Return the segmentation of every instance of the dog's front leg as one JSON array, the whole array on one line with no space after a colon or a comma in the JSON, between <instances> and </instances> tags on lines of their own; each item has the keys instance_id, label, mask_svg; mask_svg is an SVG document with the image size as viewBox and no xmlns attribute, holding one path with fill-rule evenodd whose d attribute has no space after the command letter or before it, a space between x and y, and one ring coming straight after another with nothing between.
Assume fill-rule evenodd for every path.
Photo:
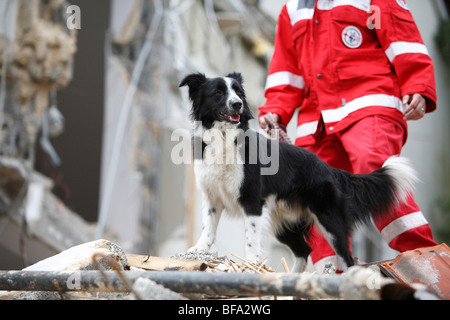
<instances>
[{"instance_id":1,"label":"dog's front leg","mask_svg":"<svg viewBox=\"0 0 450 320\"><path fill-rule=\"evenodd\" d=\"M264 214L262 215L246 215L245 218L246 247L246 259L258 264L264 258L263 256L266 242L268 238L267 218Z\"/></svg>"},{"instance_id":2,"label":"dog's front leg","mask_svg":"<svg viewBox=\"0 0 450 320\"><path fill-rule=\"evenodd\" d=\"M195 246L194 246L188 250L189 252L196 251L209 251L214 243L215 241L217 228L221 215L222 210L222 206L215 204L213 205L209 200L204 200L202 208L202 230L201 235Z\"/></svg>"}]
</instances>

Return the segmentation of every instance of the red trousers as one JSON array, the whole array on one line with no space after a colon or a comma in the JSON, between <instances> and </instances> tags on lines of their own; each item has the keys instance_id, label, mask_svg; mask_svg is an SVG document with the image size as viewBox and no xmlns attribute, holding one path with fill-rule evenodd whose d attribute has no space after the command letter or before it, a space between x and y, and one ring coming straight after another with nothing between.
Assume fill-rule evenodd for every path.
<instances>
[{"instance_id":1,"label":"red trousers","mask_svg":"<svg viewBox=\"0 0 450 320\"><path fill-rule=\"evenodd\" d=\"M354 174L365 174L380 168L389 157L400 154L404 139L405 132L403 128L397 121L387 117L374 115L361 120L346 130L332 135L326 135L325 131L321 131L318 141L313 145L304 148L315 153L324 161L333 167L345 170ZM402 252L419 248L432 246L436 245L429 225L412 196L405 203L396 208L394 215L381 218L374 221L383 238L392 249ZM332 262L340 269L340 264L333 250L323 236L314 229L309 242L312 250L311 257L317 271L321 272L325 263Z\"/></svg>"}]
</instances>

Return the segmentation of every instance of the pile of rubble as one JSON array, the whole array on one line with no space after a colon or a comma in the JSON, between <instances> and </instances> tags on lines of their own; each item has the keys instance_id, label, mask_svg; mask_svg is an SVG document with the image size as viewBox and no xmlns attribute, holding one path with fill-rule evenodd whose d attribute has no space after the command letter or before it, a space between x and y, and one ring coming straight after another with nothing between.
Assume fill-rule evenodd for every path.
<instances>
[{"instance_id":1,"label":"pile of rubble","mask_svg":"<svg viewBox=\"0 0 450 320\"><path fill-rule=\"evenodd\" d=\"M241 262L236 262L226 257L220 257L215 253L207 252L179 254L172 258L166 258L127 254L118 246L106 240L99 240L74 247L35 264L21 271L0 271L0 291L0 300L18 299L37 300L43 299L52 300L110 299L131 300L139 299L152 300L209 299L231 299L241 297L273 298L280 296L292 298L339 299L368 299L373 300L382 298L429 299L449 298L449 291L445 286L445 280L448 276L448 247L443 245L420 251L422 256L426 256L428 252L441 252L440 257L446 268L432 270L434 275L444 281L428 286L419 282L428 280L417 273L415 280L408 279L409 283L401 280L384 277L377 268L357 266L350 268L342 275L328 274L275 272L263 264L255 264L234 254ZM385 262L389 264L393 273L394 265L402 265L399 261ZM428 259L428 266L434 266Z\"/></svg>"},{"instance_id":2,"label":"pile of rubble","mask_svg":"<svg viewBox=\"0 0 450 320\"><path fill-rule=\"evenodd\" d=\"M183 260L190 261L195 260L204 262L206 272L234 272L241 273L246 272L263 274L277 272L268 267L265 264L269 258L266 258L257 264L251 261L241 257L235 254L231 254L239 261L235 261L227 257L228 256L219 257L217 251L208 252L204 251L194 252L179 253L171 257L178 260Z\"/></svg>"},{"instance_id":3,"label":"pile of rubble","mask_svg":"<svg viewBox=\"0 0 450 320\"><path fill-rule=\"evenodd\" d=\"M119 274L126 273L130 275L140 271L130 269L125 252L118 245L106 240L99 240L73 247L58 254L17 272L4 272L2 278L12 285L21 286L19 290L0 292L0 300L85 300L108 299L132 300L136 299L163 300L186 299L148 279L137 279L132 286L125 291L121 290L107 289L108 278L104 278L107 272L113 270ZM81 284L84 274L95 270L99 273L96 280L92 282L90 289ZM69 275L59 286L55 279L61 274ZM105 283L101 284L104 279Z\"/></svg>"}]
</instances>

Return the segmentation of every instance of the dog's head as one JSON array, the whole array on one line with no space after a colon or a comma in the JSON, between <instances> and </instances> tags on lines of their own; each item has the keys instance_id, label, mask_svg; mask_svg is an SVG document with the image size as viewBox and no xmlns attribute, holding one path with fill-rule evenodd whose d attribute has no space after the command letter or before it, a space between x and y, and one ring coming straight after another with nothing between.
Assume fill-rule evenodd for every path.
<instances>
[{"instance_id":1,"label":"dog's head","mask_svg":"<svg viewBox=\"0 0 450 320\"><path fill-rule=\"evenodd\" d=\"M215 122L224 122L228 124L238 126L240 125L244 127L248 126L248 121L253 118L246 101L245 92L242 85L243 81L241 73L229 73L226 77L208 78L203 74L197 73L186 76L180 84L180 87L188 85L189 89L189 96L192 102L192 107L191 116L193 121L201 121L204 127L211 128Z\"/></svg>"}]
</instances>

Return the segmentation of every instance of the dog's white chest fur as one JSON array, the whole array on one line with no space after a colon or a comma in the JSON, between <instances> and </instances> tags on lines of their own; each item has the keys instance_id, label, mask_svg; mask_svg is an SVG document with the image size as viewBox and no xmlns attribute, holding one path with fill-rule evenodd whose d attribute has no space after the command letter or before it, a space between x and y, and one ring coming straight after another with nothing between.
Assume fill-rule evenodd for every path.
<instances>
[{"instance_id":1,"label":"dog's white chest fur","mask_svg":"<svg viewBox=\"0 0 450 320\"><path fill-rule=\"evenodd\" d=\"M194 168L198 185L207 197L209 201L221 204L226 210L228 214L238 215L243 213L242 209L237 200L240 196L240 191L244 176L244 172L243 161L240 157L239 147L235 142L236 140L237 130L230 128L224 128L222 123L216 123L213 128L209 130L199 129L194 133L198 136L201 132L203 142L206 144L203 154L203 158L195 160Z\"/></svg>"}]
</instances>

